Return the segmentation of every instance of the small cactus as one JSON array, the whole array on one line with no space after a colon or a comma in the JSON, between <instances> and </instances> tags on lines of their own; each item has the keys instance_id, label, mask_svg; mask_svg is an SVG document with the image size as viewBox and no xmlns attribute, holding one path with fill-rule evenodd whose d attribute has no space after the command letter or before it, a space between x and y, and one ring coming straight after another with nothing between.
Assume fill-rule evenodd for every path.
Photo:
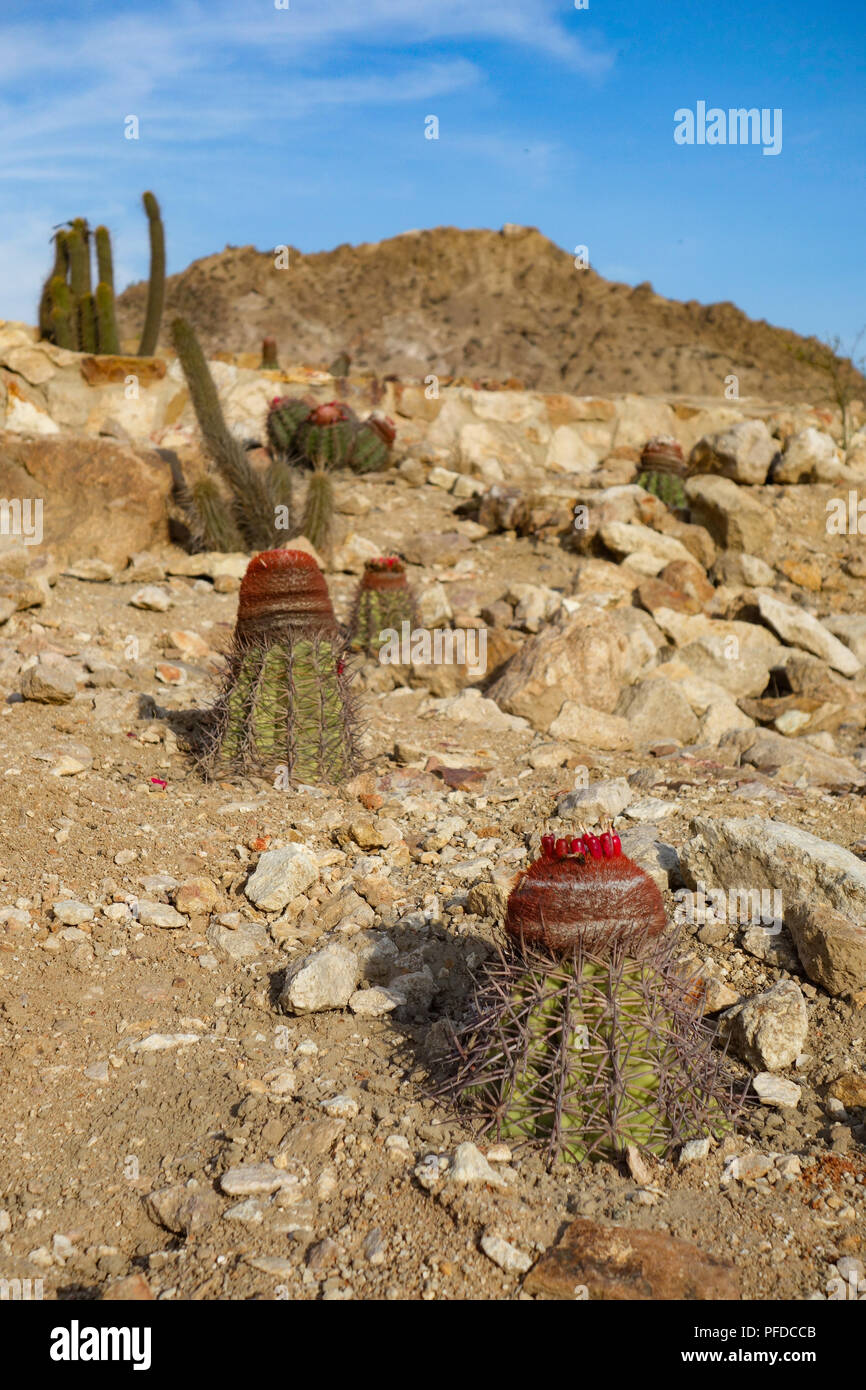
<instances>
[{"instance_id":1,"label":"small cactus","mask_svg":"<svg viewBox=\"0 0 866 1390\"><path fill-rule=\"evenodd\" d=\"M445 1090L468 1106L501 1137L544 1144L549 1162L620 1157L630 1143L659 1156L685 1140L730 1129L742 1101L707 1028L675 967L676 943L662 935L666 917L660 893L646 873L622 854L619 837L610 830L561 839L544 836L541 857L520 877L508 900L505 923L507 948L487 970L477 990L473 1020L456 1035L456 1055Z\"/></svg>"},{"instance_id":2,"label":"small cactus","mask_svg":"<svg viewBox=\"0 0 866 1390\"><path fill-rule=\"evenodd\" d=\"M396 555L367 560L354 600L349 624L350 640L354 649L362 651L368 656L377 654L382 641L381 634L388 629L401 630L402 623L407 621L414 627L416 615L414 598L407 582L404 564Z\"/></svg>"},{"instance_id":3,"label":"small cactus","mask_svg":"<svg viewBox=\"0 0 866 1390\"><path fill-rule=\"evenodd\" d=\"M208 736L201 767L208 777L228 772L284 777L287 783L340 783L357 770L358 756L354 716L345 661L345 640L337 624L324 578L312 557L303 551L273 550L253 557L240 587L237 621L223 692L206 719Z\"/></svg>"},{"instance_id":4,"label":"small cactus","mask_svg":"<svg viewBox=\"0 0 866 1390\"><path fill-rule=\"evenodd\" d=\"M641 467L637 480L638 485L656 496L672 510L686 509L687 501L683 480L688 472L681 446L673 436L659 435L650 439L645 446L641 458Z\"/></svg>"},{"instance_id":5,"label":"small cactus","mask_svg":"<svg viewBox=\"0 0 866 1390\"><path fill-rule=\"evenodd\" d=\"M276 339L271 336L267 336L262 341L262 346L260 368L262 370L277 370L279 367L277 345Z\"/></svg>"}]
</instances>

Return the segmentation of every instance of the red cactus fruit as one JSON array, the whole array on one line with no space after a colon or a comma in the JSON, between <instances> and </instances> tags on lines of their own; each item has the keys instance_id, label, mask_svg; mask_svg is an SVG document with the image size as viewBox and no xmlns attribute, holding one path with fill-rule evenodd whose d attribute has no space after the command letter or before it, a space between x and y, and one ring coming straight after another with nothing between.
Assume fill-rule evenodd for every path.
<instances>
[{"instance_id":1,"label":"red cactus fruit","mask_svg":"<svg viewBox=\"0 0 866 1390\"><path fill-rule=\"evenodd\" d=\"M314 626L319 632L337 633L337 624L325 579L314 558L305 551L278 549L260 553L251 560L240 586L237 622L238 640L287 624L296 630Z\"/></svg>"},{"instance_id":2,"label":"red cactus fruit","mask_svg":"<svg viewBox=\"0 0 866 1390\"><path fill-rule=\"evenodd\" d=\"M579 947L600 954L615 942L637 944L661 935L667 920L660 891L646 872L620 852L614 854L613 835L605 834L611 841L611 856L605 858L599 838L590 835L590 858L569 855L565 839L555 841L552 857L544 853L521 875L508 900L505 922L506 932L519 943L544 946L560 955ZM592 851L593 840L598 848L597 856Z\"/></svg>"},{"instance_id":3,"label":"red cactus fruit","mask_svg":"<svg viewBox=\"0 0 866 1390\"><path fill-rule=\"evenodd\" d=\"M364 590L390 591L407 588L405 566L398 556L380 557L366 561L361 583Z\"/></svg>"},{"instance_id":4,"label":"red cactus fruit","mask_svg":"<svg viewBox=\"0 0 866 1390\"><path fill-rule=\"evenodd\" d=\"M337 400L316 406L310 413L309 422L318 425L325 425L348 419L348 414L344 405Z\"/></svg>"},{"instance_id":5,"label":"red cactus fruit","mask_svg":"<svg viewBox=\"0 0 866 1390\"><path fill-rule=\"evenodd\" d=\"M395 441L397 432L395 422L389 417L371 415L365 423L375 430L386 445L390 448Z\"/></svg>"}]
</instances>

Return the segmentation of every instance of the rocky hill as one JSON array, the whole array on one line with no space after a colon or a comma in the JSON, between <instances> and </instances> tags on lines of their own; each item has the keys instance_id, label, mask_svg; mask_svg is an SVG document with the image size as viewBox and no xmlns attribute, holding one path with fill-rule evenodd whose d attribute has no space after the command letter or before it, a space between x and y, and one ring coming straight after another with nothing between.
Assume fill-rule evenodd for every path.
<instances>
[{"instance_id":1,"label":"rocky hill","mask_svg":"<svg viewBox=\"0 0 866 1390\"><path fill-rule=\"evenodd\" d=\"M573 257L533 228L507 227L500 232L444 227L309 255L290 249L288 269L276 269L273 252L235 246L201 259L169 279L163 337L175 312L190 317L210 354L257 350L264 335L276 336L282 361L325 363L347 348L357 370L411 377L435 374L521 380L528 387L585 394L641 393L722 396L727 375L738 376L740 396L819 403L827 397L827 376L796 358L806 341L795 333L750 318L729 302L708 305L664 299L648 283L634 287L606 280L591 269L576 269ZM144 315L145 285L130 286L118 301L122 335L136 336Z\"/></svg>"}]
</instances>

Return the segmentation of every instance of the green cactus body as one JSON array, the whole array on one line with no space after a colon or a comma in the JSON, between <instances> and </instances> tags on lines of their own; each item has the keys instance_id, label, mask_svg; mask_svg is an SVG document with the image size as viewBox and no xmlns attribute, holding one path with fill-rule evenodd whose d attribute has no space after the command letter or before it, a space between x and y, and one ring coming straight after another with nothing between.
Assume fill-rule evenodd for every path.
<instances>
[{"instance_id":1,"label":"green cactus body","mask_svg":"<svg viewBox=\"0 0 866 1390\"><path fill-rule=\"evenodd\" d=\"M686 1140L729 1132L742 1105L742 1094L714 1044L714 1031L704 1024L699 1006L678 972L677 938L664 935L665 909L659 890L641 867L623 855L619 837L612 830L567 838L543 837L541 856L520 876L508 899L505 921L508 949L483 968L470 1020L457 1035L451 1076L441 1089L474 1108L486 1127L509 1140L544 1145L549 1162L621 1157L630 1144L661 1157Z\"/></svg>"},{"instance_id":2,"label":"green cactus body","mask_svg":"<svg viewBox=\"0 0 866 1390\"><path fill-rule=\"evenodd\" d=\"M94 354L98 349L96 301L93 294L87 293L78 300L78 330L79 342L81 351Z\"/></svg>"},{"instance_id":3,"label":"green cactus body","mask_svg":"<svg viewBox=\"0 0 866 1390\"><path fill-rule=\"evenodd\" d=\"M352 644L354 649L362 651L369 655L377 654L382 642L380 633L391 628L399 633L403 622L414 623L415 607L409 588L390 592L366 589L359 594L356 615L352 625Z\"/></svg>"},{"instance_id":4,"label":"green cactus body","mask_svg":"<svg viewBox=\"0 0 866 1390\"><path fill-rule=\"evenodd\" d=\"M67 235L67 243L69 259L70 284L73 295L78 300L91 293L91 277L89 247L89 232L85 219L75 219Z\"/></svg>"},{"instance_id":5,"label":"green cactus body","mask_svg":"<svg viewBox=\"0 0 866 1390\"><path fill-rule=\"evenodd\" d=\"M637 484L657 497L671 509L684 509L687 505L687 499L682 478L671 473L647 470L638 475Z\"/></svg>"},{"instance_id":6,"label":"green cactus body","mask_svg":"<svg viewBox=\"0 0 866 1390\"><path fill-rule=\"evenodd\" d=\"M67 234L61 229L56 232L54 237L55 257L53 266L49 275L43 286L38 313L39 330L41 338L58 340L54 337L54 321L52 316L55 305L53 289L54 281L59 279L65 285L68 268ZM67 347L75 345L64 341L60 346Z\"/></svg>"},{"instance_id":7,"label":"green cactus body","mask_svg":"<svg viewBox=\"0 0 866 1390\"><path fill-rule=\"evenodd\" d=\"M269 444L276 455L285 459L292 457L294 449L295 438L300 425L306 420L310 412L310 406L301 399L283 398L274 401L269 409L266 425Z\"/></svg>"},{"instance_id":8,"label":"green cactus body","mask_svg":"<svg viewBox=\"0 0 866 1390\"><path fill-rule=\"evenodd\" d=\"M213 474L204 474L191 487L184 510L199 548L227 553L235 553L244 551L244 541L234 519L230 503Z\"/></svg>"},{"instance_id":9,"label":"green cactus body","mask_svg":"<svg viewBox=\"0 0 866 1390\"><path fill-rule=\"evenodd\" d=\"M242 443L232 435L226 424L215 385L199 342L190 324L182 318L176 318L172 326L172 337L185 377L204 442L219 474L231 494L232 513L237 530L248 548L267 547L282 538L277 528L277 507L283 500L273 495L268 476L252 468Z\"/></svg>"},{"instance_id":10,"label":"green cactus body","mask_svg":"<svg viewBox=\"0 0 866 1390\"><path fill-rule=\"evenodd\" d=\"M285 766L290 781L339 783L351 774L355 762L351 741L347 739L340 643L313 636L276 643L268 648L254 647L240 659L219 719L222 725L213 770L240 764L269 776Z\"/></svg>"},{"instance_id":11,"label":"green cactus body","mask_svg":"<svg viewBox=\"0 0 866 1390\"><path fill-rule=\"evenodd\" d=\"M150 272L144 325L138 351L138 356L152 356L156 350L165 297L166 263L164 230L158 202L152 192L145 192L141 198L148 220L150 248Z\"/></svg>"},{"instance_id":12,"label":"green cactus body","mask_svg":"<svg viewBox=\"0 0 866 1390\"><path fill-rule=\"evenodd\" d=\"M78 336L74 313L74 306L71 291L65 279L58 275L51 280L49 290L51 307L50 316L53 341L60 347L72 350L77 350Z\"/></svg>"},{"instance_id":13,"label":"green cactus body","mask_svg":"<svg viewBox=\"0 0 866 1390\"><path fill-rule=\"evenodd\" d=\"M359 474L382 469L388 460L389 448L383 439L371 426L364 424L358 429L352 459L352 470Z\"/></svg>"},{"instance_id":14,"label":"green cactus body","mask_svg":"<svg viewBox=\"0 0 866 1390\"><path fill-rule=\"evenodd\" d=\"M288 782L340 782L355 772L358 760L353 709L349 691L350 676L345 669L345 641L335 619L325 579L311 555L301 551L275 550L259 554L250 563L240 589L237 625L223 693L206 718L210 736L201 762L209 775L233 772L271 776L284 774Z\"/></svg>"},{"instance_id":15,"label":"green cactus body","mask_svg":"<svg viewBox=\"0 0 866 1390\"><path fill-rule=\"evenodd\" d=\"M339 420L328 424L305 423L300 426L297 433L298 446L304 457L313 467L333 469L348 467L352 458L356 435L356 426L352 420Z\"/></svg>"},{"instance_id":16,"label":"green cactus body","mask_svg":"<svg viewBox=\"0 0 866 1390\"><path fill-rule=\"evenodd\" d=\"M98 351L103 354L119 354L120 348L115 313L114 293L110 285L101 281L97 286L95 294L95 304L97 324Z\"/></svg>"},{"instance_id":17,"label":"green cactus body","mask_svg":"<svg viewBox=\"0 0 866 1390\"><path fill-rule=\"evenodd\" d=\"M302 526L302 533L319 551L327 546L330 539L334 510L334 493L332 480L328 472L323 468L317 466L309 476Z\"/></svg>"}]
</instances>

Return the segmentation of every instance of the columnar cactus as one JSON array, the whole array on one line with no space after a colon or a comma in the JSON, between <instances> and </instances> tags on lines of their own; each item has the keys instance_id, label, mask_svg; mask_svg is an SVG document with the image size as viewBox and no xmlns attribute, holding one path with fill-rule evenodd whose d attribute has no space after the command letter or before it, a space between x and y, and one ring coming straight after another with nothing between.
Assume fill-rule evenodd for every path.
<instances>
[{"instance_id":1,"label":"columnar cactus","mask_svg":"<svg viewBox=\"0 0 866 1390\"><path fill-rule=\"evenodd\" d=\"M86 219L78 217L55 233L55 263L43 287L39 308L40 337L63 347L99 354L118 354L120 349L115 310L113 268L110 234L105 226L99 226L92 235ZM145 323L139 355L148 355L155 351L165 292L165 255L164 234L157 201L152 193L145 193L142 198L150 225L151 267ZM91 269L91 240L95 245L97 269L96 288L94 292Z\"/></svg>"},{"instance_id":2,"label":"columnar cactus","mask_svg":"<svg viewBox=\"0 0 866 1390\"><path fill-rule=\"evenodd\" d=\"M142 195L142 202L148 219L150 250L150 268L144 325L138 351L138 356L152 356L156 350L165 296L166 270L166 260L164 230L159 205L153 193L148 191Z\"/></svg>"},{"instance_id":3,"label":"columnar cactus","mask_svg":"<svg viewBox=\"0 0 866 1390\"><path fill-rule=\"evenodd\" d=\"M350 638L353 648L369 655L377 654L383 639L381 634L388 629L401 630L402 622L408 622L414 627L416 615L414 599L407 582L405 568L402 561L396 555L367 560L356 592L349 624Z\"/></svg>"},{"instance_id":4,"label":"columnar cactus","mask_svg":"<svg viewBox=\"0 0 866 1390\"><path fill-rule=\"evenodd\" d=\"M290 517L291 509L290 480L278 459L265 474L250 464L243 444L228 430L215 385L200 345L190 324L178 317L172 325L172 337L186 380L204 442L225 489L221 496L218 489L209 491L207 512L198 508L193 490L183 490L178 500L194 533L210 548L224 549L229 533L241 536L242 548L257 549L270 547L286 537L288 526L281 524L280 508Z\"/></svg>"},{"instance_id":5,"label":"columnar cactus","mask_svg":"<svg viewBox=\"0 0 866 1390\"><path fill-rule=\"evenodd\" d=\"M638 484L657 497L672 509L686 508L687 502L683 481L687 473L687 467L680 444L673 436L659 435L650 439L645 446L641 458L641 470L637 479Z\"/></svg>"},{"instance_id":6,"label":"columnar cactus","mask_svg":"<svg viewBox=\"0 0 866 1390\"><path fill-rule=\"evenodd\" d=\"M621 1156L629 1143L661 1156L685 1140L729 1129L742 1101L687 988L675 970L675 943L663 936L665 914L660 892L646 873L622 854L619 837L609 830L561 839L544 836L541 856L519 878L508 900L505 923L507 946L479 983L472 1020L456 1037L456 1054L447 1089L501 1137L544 1144L549 1161Z\"/></svg>"},{"instance_id":7,"label":"columnar cactus","mask_svg":"<svg viewBox=\"0 0 866 1390\"><path fill-rule=\"evenodd\" d=\"M313 558L304 551L273 550L254 556L241 583L236 627L223 692L206 718L207 742L201 766L208 777L228 772L265 775L289 783L340 783L356 771L358 763L357 737L346 662L345 640L337 624L325 580Z\"/></svg>"}]
</instances>

